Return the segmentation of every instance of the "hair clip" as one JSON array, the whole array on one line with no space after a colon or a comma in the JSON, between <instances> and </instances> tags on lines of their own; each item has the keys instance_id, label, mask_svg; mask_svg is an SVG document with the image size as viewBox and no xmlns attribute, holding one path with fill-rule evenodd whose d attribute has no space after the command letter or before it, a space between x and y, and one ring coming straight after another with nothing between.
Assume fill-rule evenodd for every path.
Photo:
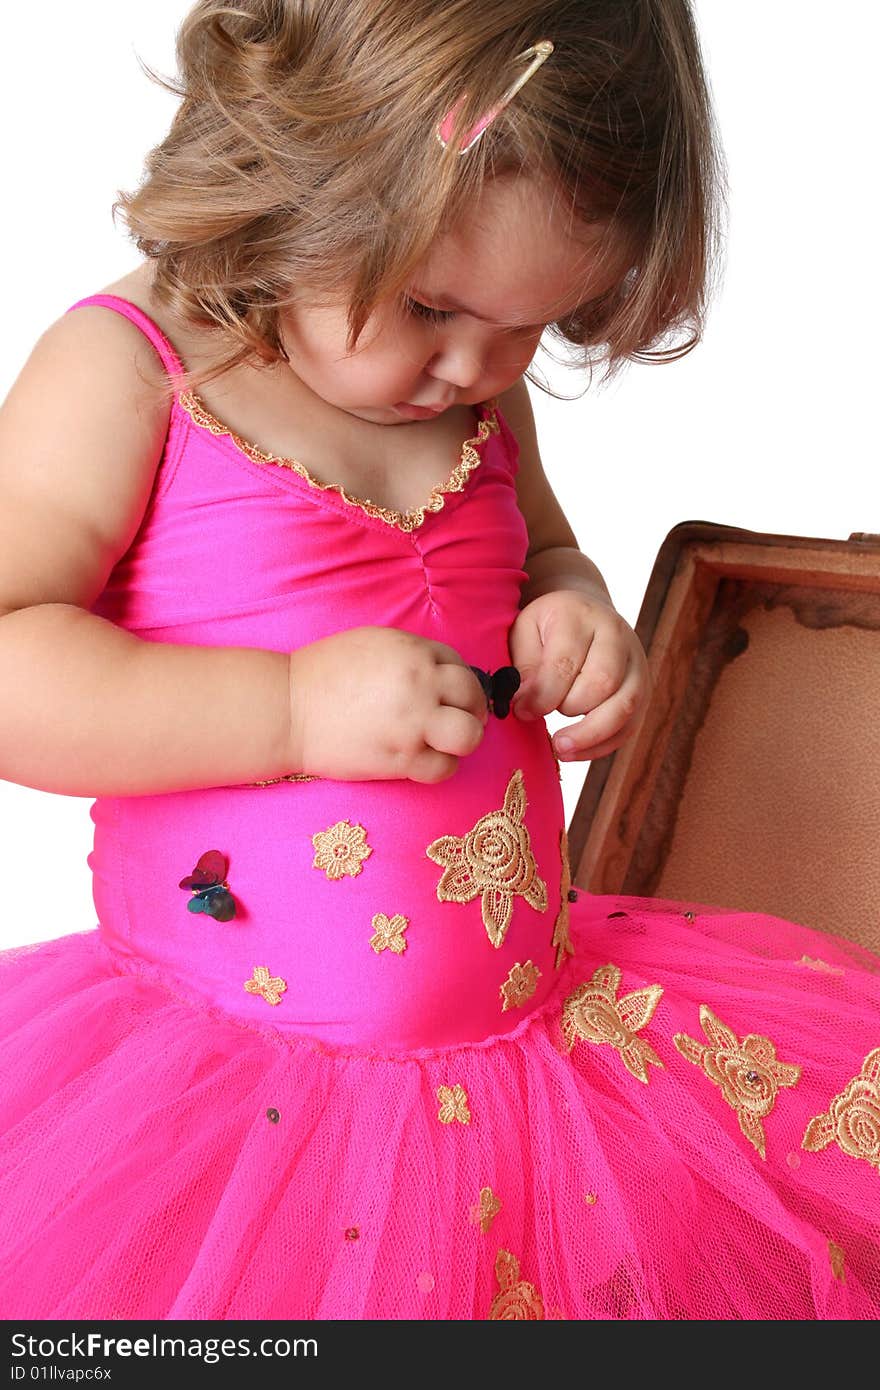
<instances>
[{"instance_id":1,"label":"hair clip","mask_svg":"<svg viewBox=\"0 0 880 1390\"><path fill-rule=\"evenodd\" d=\"M554 51L554 46L551 40L542 40L519 54L514 61L518 62L531 59L529 65L504 94L499 103L479 118L475 125L463 136L458 152L461 156L474 145L491 123ZM458 112L466 98L464 93L436 127L437 138L444 149L448 146Z\"/></svg>"}]
</instances>

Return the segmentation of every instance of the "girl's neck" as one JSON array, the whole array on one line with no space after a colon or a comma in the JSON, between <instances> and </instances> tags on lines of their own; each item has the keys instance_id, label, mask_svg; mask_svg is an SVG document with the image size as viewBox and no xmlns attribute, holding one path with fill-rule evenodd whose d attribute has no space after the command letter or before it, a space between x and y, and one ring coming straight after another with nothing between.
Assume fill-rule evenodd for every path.
<instances>
[{"instance_id":1,"label":"girl's neck","mask_svg":"<svg viewBox=\"0 0 880 1390\"><path fill-rule=\"evenodd\" d=\"M446 482L461 453L463 442L477 432L477 412L471 407L454 407L433 421L388 426L365 421L327 403L301 382L283 361L269 368L240 366L198 389L197 394L211 415L238 437L279 457L299 460L320 483L340 483L350 495L370 498L384 507L404 512L424 504L433 488ZM197 371L209 364L214 349L206 333L176 319L152 294L152 264L148 261L101 291L127 299L149 315L170 340L187 371Z\"/></svg>"}]
</instances>

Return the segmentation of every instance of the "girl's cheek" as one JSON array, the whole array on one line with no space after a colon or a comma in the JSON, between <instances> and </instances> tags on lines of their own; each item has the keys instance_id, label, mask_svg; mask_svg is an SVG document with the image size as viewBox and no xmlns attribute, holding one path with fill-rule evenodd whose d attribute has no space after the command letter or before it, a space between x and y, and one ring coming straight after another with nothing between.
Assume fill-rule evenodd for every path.
<instances>
[{"instance_id":1,"label":"girl's cheek","mask_svg":"<svg viewBox=\"0 0 880 1390\"><path fill-rule=\"evenodd\" d=\"M539 337L529 342L509 343L495 353L488 365L487 376L493 384L491 394L498 394L512 385L523 375L533 359L539 342Z\"/></svg>"},{"instance_id":2,"label":"girl's cheek","mask_svg":"<svg viewBox=\"0 0 880 1390\"><path fill-rule=\"evenodd\" d=\"M426 340L426 335L416 327L405 323L398 325L388 339L388 355L386 359L386 372L389 377L408 377L415 371L420 374L435 354L435 346Z\"/></svg>"}]
</instances>

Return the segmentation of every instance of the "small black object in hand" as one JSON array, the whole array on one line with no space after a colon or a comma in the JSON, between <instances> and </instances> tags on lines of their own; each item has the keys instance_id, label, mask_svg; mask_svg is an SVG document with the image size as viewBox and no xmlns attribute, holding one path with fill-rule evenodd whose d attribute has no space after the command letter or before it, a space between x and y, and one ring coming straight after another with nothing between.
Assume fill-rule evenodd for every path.
<instances>
[{"instance_id":1,"label":"small black object in hand","mask_svg":"<svg viewBox=\"0 0 880 1390\"><path fill-rule=\"evenodd\" d=\"M486 697L490 712L502 719L508 715L512 698L520 686L521 680L519 671L514 666L504 666L491 673L476 666L469 666L480 682Z\"/></svg>"}]
</instances>

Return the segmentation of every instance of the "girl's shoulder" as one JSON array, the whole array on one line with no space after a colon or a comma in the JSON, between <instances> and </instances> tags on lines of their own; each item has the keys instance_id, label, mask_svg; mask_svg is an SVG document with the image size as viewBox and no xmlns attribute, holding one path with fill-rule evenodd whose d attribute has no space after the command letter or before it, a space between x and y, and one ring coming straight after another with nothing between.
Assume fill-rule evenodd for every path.
<instances>
[{"instance_id":1,"label":"girl's shoulder","mask_svg":"<svg viewBox=\"0 0 880 1390\"><path fill-rule=\"evenodd\" d=\"M145 512L165 443L171 406L166 376L153 346L133 322L103 308L87 306L61 315L39 338L0 408L0 612L40 603L57 602L89 607L103 587L111 567L129 545ZM126 285L130 302L137 286Z\"/></svg>"},{"instance_id":2,"label":"girl's shoulder","mask_svg":"<svg viewBox=\"0 0 880 1390\"><path fill-rule=\"evenodd\" d=\"M96 292L97 296L110 296L126 301L144 314L161 332L186 370L193 370L196 360L201 359L200 338L204 335L181 323L156 296L153 289L153 266L151 262L144 262L135 269Z\"/></svg>"}]
</instances>

